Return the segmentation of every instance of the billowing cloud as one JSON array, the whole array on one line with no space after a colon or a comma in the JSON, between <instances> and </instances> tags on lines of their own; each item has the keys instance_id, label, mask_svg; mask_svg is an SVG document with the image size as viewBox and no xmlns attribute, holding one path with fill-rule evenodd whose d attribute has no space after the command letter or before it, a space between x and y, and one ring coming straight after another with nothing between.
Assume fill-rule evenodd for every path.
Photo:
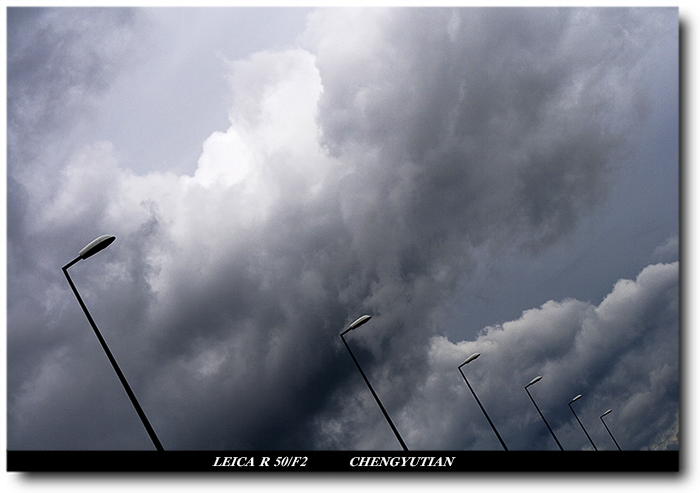
<instances>
[{"instance_id":1,"label":"billowing cloud","mask_svg":"<svg viewBox=\"0 0 700 493\"><path fill-rule=\"evenodd\" d=\"M628 150L628 137L646 111L649 32L676 27L665 10L611 10L331 9L312 14L300 46L256 53L228 64L233 100L229 127L206 138L194 174L132 173L120 165L119 151L109 142L80 143L52 161L49 175L38 178L11 156L9 172L17 182L12 213L25 226L9 235L10 282L8 288L9 442L10 448L150 448L148 441L71 296L60 270L88 240L107 231L118 240L100 255L70 270L166 449L387 448L397 446L340 342L338 333L361 313L373 314L371 323L348 336L383 400L406 431L408 445L420 448L491 448L493 444L474 414L455 369L459 359L476 349L485 356L468 369L505 436L519 436L513 448L545 448L546 440L519 390L503 391L536 373L549 375L536 389L556 428L569 443L579 439L568 415L554 412L554 399L586 391L582 416L596 403L611 402L622 441L631 448L654 447L677 409L677 359L668 347L651 344L665 332L677 336L677 290L677 264L648 267L636 281L621 282L601 305L569 300L548 303L513 322L488 328L472 342L452 343L440 335L441 305L479 261L475 249L493 256L510 249L538 253L563 241L605 197L614 163ZM48 97L38 84L24 103L19 83L7 83L16 114ZM633 439L639 414L650 405L664 405L661 421ZM92 80L90 57L70 57L77 79ZM22 150L27 127L9 120L10 146ZM58 33L56 37L81 47L87 40ZM38 17L53 27L55 11L40 11ZM99 30L118 34L120 24L107 22ZM11 62L10 77L28 80ZM658 356L660 363L645 367L648 356Z\"/></svg>"},{"instance_id":2,"label":"billowing cloud","mask_svg":"<svg viewBox=\"0 0 700 493\"><path fill-rule=\"evenodd\" d=\"M582 397L573 407L599 450L614 450L615 446L598 417L610 407L615 411L606 418L617 441L625 450L678 448L679 348L678 267L676 263L649 265L633 280L620 280L609 295L597 306L576 300L548 301L540 307L524 312L519 319L485 329L475 340L453 343L440 335L430 340L429 370L417 393L401 409L399 423L408 433L407 439L418 449L447 447L458 449L500 449L500 444L457 370L469 355L479 351L482 356L462 369L509 449L557 449L557 445L523 389L535 377L541 375L543 379L531 387L530 391L565 450L592 448L567 405L579 393Z\"/></svg>"}]
</instances>

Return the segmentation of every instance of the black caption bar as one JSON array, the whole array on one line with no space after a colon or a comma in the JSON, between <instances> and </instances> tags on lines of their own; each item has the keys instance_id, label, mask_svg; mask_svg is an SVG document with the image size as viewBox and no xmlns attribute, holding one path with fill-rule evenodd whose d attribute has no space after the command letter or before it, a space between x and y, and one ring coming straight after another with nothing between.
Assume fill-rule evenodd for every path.
<instances>
[{"instance_id":1,"label":"black caption bar","mask_svg":"<svg viewBox=\"0 0 700 493\"><path fill-rule=\"evenodd\" d=\"M303 451L275 451L271 452L231 451L7 451L7 471L12 472L210 472L214 473L275 472L488 472L679 472L679 451L470 451L466 452L448 451L403 452Z\"/></svg>"}]
</instances>

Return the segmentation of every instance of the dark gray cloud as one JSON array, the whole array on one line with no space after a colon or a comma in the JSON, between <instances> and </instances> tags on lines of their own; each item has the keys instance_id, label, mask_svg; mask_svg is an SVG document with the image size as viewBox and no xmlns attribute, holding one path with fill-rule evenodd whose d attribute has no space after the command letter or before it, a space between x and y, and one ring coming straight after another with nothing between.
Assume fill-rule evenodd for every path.
<instances>
[{"instance_id":1,"label":"dark gray cloud","mask_svg":"<svg viewBox=\"0 0 700 493\"><path fill-rule=\"evenodd\" d=\"M507 445L511 450L558 449L556 444L522 387L535 377L542 374L543 379L531 388L531 392L564 448L570 450L585 449L590 445L567 405L576 394L584 395L574 408L600 450L616 448L598 418L610 407L615 411L606 418L618 442L627 450L678 448L678 362L673 360L678 350L678 262L648 266L635 280L621 280L599 306L576 300L550 301L538 308L526 311L519 319L487 328L473 341L453 343L443 336L435 336L430 343L428 369L413 396L395 409L396 426L405 432L404 438L417 449L500 449L500 445L457 370L457 366L477 351L482 357L462 368ZM354 449L385 447L393 444L380 432L373 436L360 432L366 425L364 417L373 413L373 401L358 402L354 396L343 395L329 418L356 430ZM319 426L319 435L335 446L342 435ZM385 425L379 415L373 423L378 429ZM387 388L394 376L387 376Z\"/></svg>"},{"instance_id":2,"label":"dark gray cloud","mask_svg":"<svg viewBox=\"0 0 700 493\"><path fill-rule=\"evenodd\" d=\"M579 10L523 11L513 9L469 11L469 16L447 9L436 12L421 9L387 13L380 23L363 19L374 15L358 11L358 24L367 24L348 41L341 26L349 21L324 17L324 40L319 45L317 62L325 87L319 105L319 119L326 144L335 155L361 153L366 177L395 183L397 174L414 173L405 199L409 204L409 225L431 242L454 229L454 222L470 226L469 239L476 245L500 235L526 243L547 244L573 228L580 214L605 197L608 167L643 109L644 91L636 91L640 82L635 63L645 50L645 40L629 36L640 28L636 13L627 10L607 12L605 21ZM338 45L347 47L348 52L339 52Z\"/></svg>"},{"instance_id":3,"label":"dark gray cloud","mask_svg":"<svg viewBox=\"0 0 700 493\"><path fill-rule=\"evenodd\" d=\"M557 398L565 391L600 395L585 402L591 406L614 394L624 371L635 373L628 394L620 395L620 420L636 418L650 401L663 406L663 417L636 440L620 430L630 448L652 447L674 424L678 395L659 392L677 385L677 360L665 346L654 366L644 364L660 333L677 334L676 264L648 268L637 281L619 284L611 296L633 289L631 313L617 320L598 320L607 305L568 300L548 303L507 325L490 328L470 342L453 343L443 337L444 304L485 258L496 259L502 251L523 251L536 255L564 242L605 198L617 161L629 151L629 134L639 126L651 91L644 76L654 61L644 57L655 40L666 43L678 36L675 10L574 10L371 9L318 11L311 15L299 48L259 52L227 64L234 102L229 112L230 127L207 138L192 176L166 172L134 173L121 166L119 150L109 142L71 141L60 159L51 159L51 177L25 178L45 169L18 159L31 118L11 117L9 175L22 177L9 212L25 225L8 234L8 318L8 447L13 448L151 448L59 270L90 239L106 232L118 237L109 249L70 270L166 449L396 448L397 444L339 340L338 333L361 313L373 314L372 322L347 337L385 404L405 432L409 448L494 448L487 429L473 423L455 367L470 349L487 343L503 364L490 367L491 388L507 389L513 380L539 372L552 374L570 358L580 358L579 371L538 383L537 391ZM65 108L68 127L84 121L82 105L93 100L129 57L144 27L138 11L52 10L12 14L13 34L30 14L37 16L10 47L8 71L32 87L8 83L13 115L29 114L56 90L66 99L76 87L78 104ZM480 387L509 436L522 435L518 448L542 448L543 439L526 403L510 401ZM76 67L69 78L48 85L43 61L70 59ZM596 361L582 357L577 339L592 347L603 330L607 348ZM57 31L58 19L71 19L102 18L82 31ZM580 439L565 412L551 419L570 444ZM41 43L32 50L21 41L49 34L62 43ZM525 358L513 357L528 332L535 336ZM100 33L105 51L87 49L91 34ZM47 156L57 147L45 140L41 151ZM648 324L636 333L630 321ZM523 414L507 414L523 404Z\"/></svg>"}]
</instances>

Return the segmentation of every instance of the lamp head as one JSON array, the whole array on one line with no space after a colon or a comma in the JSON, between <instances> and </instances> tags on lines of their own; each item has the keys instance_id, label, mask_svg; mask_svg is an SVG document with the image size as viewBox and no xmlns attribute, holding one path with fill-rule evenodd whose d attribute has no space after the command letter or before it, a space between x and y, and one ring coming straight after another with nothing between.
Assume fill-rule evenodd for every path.
<instances>
[{"instance_id":1,"label":"lamp head","mask_svg":"<svg viewBox=\"0 0 700 493\"><path fill-rule=\"evenodd\" d=\"M583 396L580 394L576 396L571 400L570 404L571 403L572 403L580 399Z\"/></svg>"},{"instance_id":2,"label":"lamp head","mask_svg":"<svg viewBox=\"0 0 700 493\"><path fill-rule=\"evenodd\" d=\"M78 254L81 259L86 259L104 249L107 247L116 239L115 236L109 235L102 235L91 242L82 249Z\"/></svg>"},{"instance_id":3,"label":"lamp head","mask_svg":"<svg viewBox=\"0 0 700 493\"><path fill-rule=\"evenodd\" d=\"M611 413L612 411L612 409L609 409L606 411L600 416L601 418Z\"/></svg>"},{"instance_id":4,"label":"lamp head","mask_svg":"<svg viewBox=\"0 0 700 493\"><path fill-rule=\"evenodd\" d=\"M465 365L476 359L480 356L480 353L477 352L468 357L466 361L462 364Z\"/></svg>"},{"instance_id":5,"label":"lamp head","mask_svg":"<svg viewBox=\"0 0 700 493\"><path fill-rule=\"evenodd\" d=\"M526 387L528 387L536 383L542 379L542 376L537 376L526 385Z\"/></svg>"},{"instance_id":6,"label":"lamp head","mask_svg":"<svg viewBox=\"0 0 700 493\"><path fill-rule=\"evenodd\" d=\"M367 322L371 319L371 315L363 315L356 320L349 326L347 330L353 330Z\"/></svg>"}]
</instances>

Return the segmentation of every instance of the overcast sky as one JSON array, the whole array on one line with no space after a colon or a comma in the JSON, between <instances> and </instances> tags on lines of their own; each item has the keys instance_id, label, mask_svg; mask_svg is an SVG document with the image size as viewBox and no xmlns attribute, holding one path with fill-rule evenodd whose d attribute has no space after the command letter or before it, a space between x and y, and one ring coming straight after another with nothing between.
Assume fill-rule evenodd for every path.
<instances>
[{"instance_id":1,"label":"overcast sky","mask_svg":"<svg viewBox=\"0 0 700 493\"><path fill-rule=\"evenodd\" d=\"M410 450L500 450L500 445L456 368L470 355L481 353L464 371L510 450L558 449L522 387L539 374L544 378L529 389L566 451L591 447L566 403L579 393L576 412L600 450L616 448L598 417L609 408L607 423L623 450L677 449L679 404L678 15L677 9L186 9L8 9L7 104L7 449L153 449L152 445L60 270L94 237L112 233L117 239L108 249L70 268L70 273L166 450L401 449L337 334L363 313L372 320L346 337Z\"/></svg>"}]
</instances>

